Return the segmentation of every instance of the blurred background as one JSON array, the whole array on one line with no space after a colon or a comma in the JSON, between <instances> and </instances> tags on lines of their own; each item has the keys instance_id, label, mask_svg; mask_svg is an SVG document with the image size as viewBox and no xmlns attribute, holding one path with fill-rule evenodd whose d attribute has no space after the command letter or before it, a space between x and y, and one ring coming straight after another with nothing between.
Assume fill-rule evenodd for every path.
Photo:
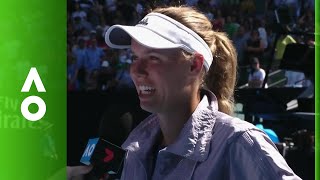
<instances>
[{"instance_id":1,"label":"blurred background","mask_svg":"<svg viewBox=\"0 0 320 180\"><path fill-rule=\"evenodd\" d=\"M314 49L315 41L315 15L314 0L171 0L68 0L67 21L67 79L68 91L67 104L68 148L67 155L68 165L80 165L79 161L89 138L102 137L120 146L131 130L149 114L141 109L128 69L131 63L131 50L113 50L104 43L104 34L109 27L114 24L134 25L154 7L168 5L181 5L192 6L205 13L212 23L214 30L225 32L233 42L238 54L238 80L235 95L235 115L241 119L252 123L265 131L277 146L279 151L285 158L292 169L303 179L314 179L314 156L315 106L314 101L315 53ZM93 179L88 175L85 179Z\"/></svg>"}]
</instances>

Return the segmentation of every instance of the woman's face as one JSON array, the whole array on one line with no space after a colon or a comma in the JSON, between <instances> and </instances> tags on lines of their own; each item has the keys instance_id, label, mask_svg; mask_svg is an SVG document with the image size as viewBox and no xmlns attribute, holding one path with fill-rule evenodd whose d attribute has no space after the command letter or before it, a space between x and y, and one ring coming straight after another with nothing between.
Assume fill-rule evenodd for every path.
<instances>
[{"instance_id":1,"label":"woman's face","mask_svg":"<svg viewBox=\"0 0 320 180\"><path fill-rule=\"evenodd\" d=\"M139 96L141 108L152 113L160 113L174 110L175 108L182 107L180 105L186 101L187 97L191 95L190 85L190 81L188 82L187 78L190 62L186 60L179 49L154 49L143 46L132 39L131 49L133 54L131 67L130 68L130 73L136 87Z\"/></svg>"}]
</instances>

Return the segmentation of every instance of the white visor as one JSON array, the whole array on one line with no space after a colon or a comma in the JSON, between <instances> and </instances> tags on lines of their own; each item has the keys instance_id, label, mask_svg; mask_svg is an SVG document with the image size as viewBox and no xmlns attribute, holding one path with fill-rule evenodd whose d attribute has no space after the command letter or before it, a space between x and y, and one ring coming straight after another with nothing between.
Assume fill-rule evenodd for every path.
<instances>
[{"instance_id":1,"label":"white visor","mask_svg":"<svg viewBox=\"0 0 320 180\"><path fill-rule=\"evenodd\" d=\"M110 27L107 31L105 35L105 40L108 46L112 48L121 49L130 48L131 42L131 38L143 45L150 48L159 49L165 49L180 48L190 53L194 53L196 52L200 54L204 57L204 65L207 72L212 62L212 54L210 49L203 39L196 33L187 27L175 20L165 15L158 13L151 13L147 15L135 26L114 25Z\"/></svg>"}]
</instances>

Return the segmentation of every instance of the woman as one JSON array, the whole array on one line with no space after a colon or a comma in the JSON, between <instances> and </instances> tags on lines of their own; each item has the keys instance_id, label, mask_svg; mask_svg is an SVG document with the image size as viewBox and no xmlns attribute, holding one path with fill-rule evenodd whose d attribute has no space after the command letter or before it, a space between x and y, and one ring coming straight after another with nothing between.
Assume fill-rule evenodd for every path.
<instances>
[{"instance_id":1,"label":"woman","mask_svg":"<svg viewBox=\"0 0 320 180\"><path fill-rule=\"evenodd\" d=\"M122 146L127 152L121 179L175 179L199 179L203 180L210 179L269 179L301 179L294 174L267 135L253 125L230 116L233 106L232 102L236 76L236 54L233 46L224 33L214 32L211 24L205 16L197 11L188 7L169 7L167 8L157 8L145 17L135 26L123 26L117 25L110 27L105 36L107 44L113 48L131 48L133 55L130 72L138 93L140 101L140 105L143 109L153 113L133 130Z\"/></svg>"}]
</instances>

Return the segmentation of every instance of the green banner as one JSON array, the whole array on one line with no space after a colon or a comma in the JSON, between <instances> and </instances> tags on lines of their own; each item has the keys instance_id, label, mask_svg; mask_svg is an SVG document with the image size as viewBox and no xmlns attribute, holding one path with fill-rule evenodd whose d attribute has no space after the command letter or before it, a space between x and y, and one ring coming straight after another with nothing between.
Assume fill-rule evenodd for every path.
<instances>
[{"instance_id":1,"label":"green banner","mask_svg":"<svg viewBox=\"0 0 320 180\"><path fill-rule=\"evenodd\" d=\"M66 1L58 0L43 1L39 0L20 1L14 0L1 1L0 10L0 125L0 180L25 179L39 180L48 179L66 179L66 63Z\"/></svg>"},{"instance_id":2,"label":"green banner","mask_svg":"<svg viewBox=\"0 0 320 180\"><path fill-rule=\"evenodd\" d=\"M320 179L319 175L320 176L318 169L320 168L319 165L319 118L319 100L320 96L319 91L319 80L320 82L319 73L319 61L320 55L319 57L320 49L320 29L319 25L320 25L319 21L320 21L319 17L320 13L319 10L320 4L319 0L315 0L315 73L315 115L316 113L315 120L315 176L317 180L319 180Z\"/></svg>"}]
</instances>

